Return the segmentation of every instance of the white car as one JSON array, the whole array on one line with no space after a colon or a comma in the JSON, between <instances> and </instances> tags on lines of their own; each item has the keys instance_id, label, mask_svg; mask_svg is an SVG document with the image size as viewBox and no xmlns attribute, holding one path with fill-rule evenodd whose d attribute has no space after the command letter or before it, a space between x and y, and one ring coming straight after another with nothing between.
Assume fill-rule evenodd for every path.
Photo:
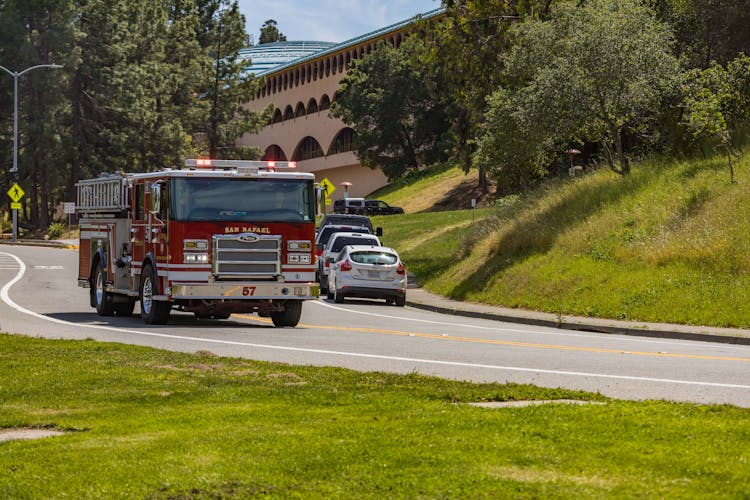
<instances>
[{"instance_id":1,"label":"white car","mask_svg":"<svg viewBox=\"0 0 750 500\"><path fill-rule=\"evenodd\" d=\"M335 262L329 267L329 283L328 298L333 299L338 303L343 302L345 297L371 298L385 299L387 303L392 303L398 306L404 306L406 301L407 276L405 267L396 251L392 248L379 246L351 245L343 248Z\"/></svg>"},{"instance_id":2,"label":"white car","mask_svg":"<svg viewBox=\"0 0 750 500\"><path fill-rule=\"evenodd\" d=\"M330 266L337 258L342 248L348 245L361 245L380 246L380 242L377 236L358 232L337 232L332 234L320 257L319 280L321 293L326 293L328 290L328 271Z\"/></svg>"}]
</instances>

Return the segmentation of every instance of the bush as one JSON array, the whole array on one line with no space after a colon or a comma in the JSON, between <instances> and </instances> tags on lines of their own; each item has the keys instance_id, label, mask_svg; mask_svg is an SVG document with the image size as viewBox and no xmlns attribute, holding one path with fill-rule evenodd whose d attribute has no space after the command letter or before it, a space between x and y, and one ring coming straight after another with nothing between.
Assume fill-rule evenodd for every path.
<instances>
[{"instance_id":1,"label":"bush","mask_svg":"<svg viewBox=\"0 0 750 500\"><path fill-rule=\"evenodd\" d=\"M56 239L60 237L65 232L66 228L65 224L60 222L56 222L51 224L48 230L48 235L50 239Z\"/></svg>"}]
</instances>

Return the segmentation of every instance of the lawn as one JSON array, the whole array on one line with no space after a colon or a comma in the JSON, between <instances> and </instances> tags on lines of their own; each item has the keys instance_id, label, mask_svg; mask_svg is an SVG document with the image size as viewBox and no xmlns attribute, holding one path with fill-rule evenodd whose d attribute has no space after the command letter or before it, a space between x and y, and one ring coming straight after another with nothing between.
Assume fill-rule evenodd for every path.
<instances>
[{"instance_id":1,"label":"lawn","mask_svg":"<svg viewBox=\"0 0 750 500\"><path fill-rule=\"evenodd\" d=\"M302 367L217 357L207 352L185 354L111 343L52 340L0 334L0 428L37 427L70 431L65 436L0 443L0 498L350 498L687 497L746 498L750 481L750 410L727 406L706 406L660 402L626 402L606 399L600 395L519 385L475 384L411 375L358 372L334 368ZM554 399L569 398L595 402L587 405L549 404L519 408L491 409L469 406L469 402Z\"/></svg>"}]
</instances>

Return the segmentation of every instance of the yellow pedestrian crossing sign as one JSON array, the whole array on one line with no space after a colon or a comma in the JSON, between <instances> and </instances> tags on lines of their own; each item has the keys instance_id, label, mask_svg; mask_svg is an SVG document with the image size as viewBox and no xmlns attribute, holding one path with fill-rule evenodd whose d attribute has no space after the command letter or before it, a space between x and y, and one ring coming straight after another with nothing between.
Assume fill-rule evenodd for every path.
<instances>
[{"instance_id":1,"label":"yellow pedestrian crossing sign","mask_svg":"<svg viewBox=\"0 0 750 500\"><path fill-rule=\"evenodd\" d=\"M336 187L327 178L323 178L320 182L319 184L323 191L326 197L330 197L332 194L336 189Z\"/></svg>"},{"instance_id":2,"label":"yellow pedestrian crossing sign","mask_svg":"<svg viewBox=\"0 0 750 500\"><path fill-rule=\"evenodd\" d=\"M7 193L13 202L15 203L19 202L22 197L23 197L25 193L21 187L15 182L8 191Z\"/></svg>"}]
</instances>

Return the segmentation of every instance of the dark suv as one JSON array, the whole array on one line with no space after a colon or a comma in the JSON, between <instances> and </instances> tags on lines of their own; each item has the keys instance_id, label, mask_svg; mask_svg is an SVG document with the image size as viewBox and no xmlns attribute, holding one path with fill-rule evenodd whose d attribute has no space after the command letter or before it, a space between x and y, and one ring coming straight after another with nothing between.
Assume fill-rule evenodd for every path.
<instances>
[{"instance_id":1,"label":"dark suv","mask_svg":"<svg viewBox=\"0 0 750 500\"><path fill-rule=\"evenodd\" d=\"M355 214L366 215L379 215L404 214L403 208L388 205L386 202L379 200L370 200L362 198L347 198L345 199L335 200L333 209L335 213Z\"/></svg>"}]
</instances>

